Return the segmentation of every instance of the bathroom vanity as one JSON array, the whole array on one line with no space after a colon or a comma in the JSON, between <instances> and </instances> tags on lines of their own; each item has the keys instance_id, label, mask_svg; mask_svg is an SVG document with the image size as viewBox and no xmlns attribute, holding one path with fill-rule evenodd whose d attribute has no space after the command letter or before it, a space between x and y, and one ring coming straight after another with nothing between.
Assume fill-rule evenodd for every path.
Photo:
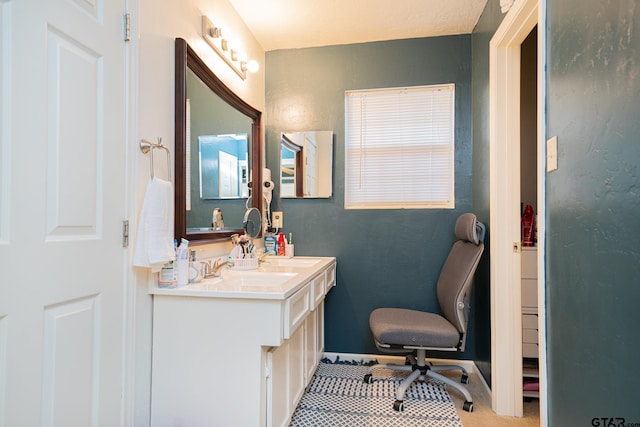
<instances>
[{"instance_id":1,"label":"bathroom vanity","mask_svg":"<svg viewBox=\"0 0 640 427\"><path fill-rule=\"evenodd\" d=\"M324 297L336 283L336 260L332 257L304 257L284 258L274 257L261 264L258 270L242 271L224 270L221 278L207 279L200 283L173 289L152 287L154 304L151 426L286 426L318 364L324 349Z\"/></svg>"}]
</instances>

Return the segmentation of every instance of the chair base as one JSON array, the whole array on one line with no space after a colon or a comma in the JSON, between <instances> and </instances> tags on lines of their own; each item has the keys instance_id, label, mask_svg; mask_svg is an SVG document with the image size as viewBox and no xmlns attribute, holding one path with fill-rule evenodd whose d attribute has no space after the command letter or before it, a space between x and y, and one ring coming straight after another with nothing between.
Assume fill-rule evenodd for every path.
<instances>
[{"instance_id":1,"label":"chair base","mask_svg":"<svg viewBox=\"0 0 640 427\"><path fill-rule=\"evenodd\" d=\"M378 364L371 367L369 373L365 375L364 382L369 383L373 381L372 373L375 368L384 368L406 372L410 372L410 374L398 387L396 391L396 400L393 405L393 409L397 411L404 411L404 395L413 382L417 380L421 381L425 381L426 377L434 378L454 388L464 395L466 400L463 404L463 410L469 412L473 412L473 400L466 387L437 372L452 370L458 370L462 371L461 384L468 384L468 373L463 367L456 365L426 365L426 350L422 349L417 349L417 353L415 357L412 355L407 356L407 361L405 365L389 364Z\"/></svg>"}]
</instances>

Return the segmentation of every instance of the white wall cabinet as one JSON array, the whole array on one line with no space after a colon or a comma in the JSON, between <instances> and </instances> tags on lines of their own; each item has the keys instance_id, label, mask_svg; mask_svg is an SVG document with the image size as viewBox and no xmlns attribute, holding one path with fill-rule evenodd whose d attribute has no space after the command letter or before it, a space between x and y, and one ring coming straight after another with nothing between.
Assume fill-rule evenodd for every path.
<instances>
[{"instance_id":1,"label":"white wall cabinet","mask_svg":"<svg viewBox=\"0 0 640 427\"><path fill-rule=\"evenodd\" d=\"M152 383L152 426L283 426L287 425L313 374L324 350L324 296L335 284L335 258L331 258L312 269L305 269L293 292L280 295L266 294L261 298L253 291L251 298L230 298L227 291L225 297L207 296L200 290L198 296L189 296L187 289L182 296L166 292L154 295L154 337Z\"/></svg>"}]
</instances>

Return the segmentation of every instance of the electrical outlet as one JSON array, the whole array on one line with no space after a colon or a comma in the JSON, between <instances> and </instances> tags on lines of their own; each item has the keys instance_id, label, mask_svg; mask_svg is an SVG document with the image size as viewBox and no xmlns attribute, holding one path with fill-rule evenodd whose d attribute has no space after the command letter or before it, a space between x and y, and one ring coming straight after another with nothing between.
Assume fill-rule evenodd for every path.
<instances>
[{"instance_id":1,"label":"electrical outlet","mask_svg":"<svg viewBox=\"0 0 640 427\"><path fill-rule=\"evenodd\" d=\"M279 228L277 229L283 228L283 212L278 211L280 212L273 212L272 215L272 227L275 228Z\"/></svg>"}]
</instances>

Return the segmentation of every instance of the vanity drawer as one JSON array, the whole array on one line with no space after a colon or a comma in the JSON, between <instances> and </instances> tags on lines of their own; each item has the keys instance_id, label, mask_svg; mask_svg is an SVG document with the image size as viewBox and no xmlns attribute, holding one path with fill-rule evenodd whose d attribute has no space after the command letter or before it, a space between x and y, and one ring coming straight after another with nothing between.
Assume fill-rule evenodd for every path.
<instances>
[{"instance_id":1,"label":"vanity drawer","mask_svg":"<svg viewBox=\"0 0 640 427\"><path fill-rule=\"evenodd\" d=\"M526 247L522 249L521 258L521 278L532 279L537 279L537 248L526 248Z\"/></svg>"},{"instance_id":2,"label":"vanity drawer","mask_svg":"<svg viewBox=\"0 0 640 427\"><path fill-rule=\"evenodd\" d=\"M331 288L331 287L335 286L336 282L336 266L337 265L333 264L325 271L325 294L328 293Z\"/></svg>"},{"instance_id":3,"label":"vanity drawer","mask_svg":"<svg viewBox=\"0 0 640 427\"><path fill-rule=\"evenodd\" d=\"M537 315L529 314L523 314L522 317L522 328L525 329L537 329L538 327L538 317Z\"/></svg>"},{"instance_id":4,"label":"vanity drawer","mask_svg":"<svg viewBox=\"0 0 640 427\"><path fill-rule=\"evenodd\" d=\"M538 307L537 279L521 279L521 303L522 307L530 307L534 308Z\"/></svg>"},{"instance_id":5,"label":"vanity drawer","mask_svg":"<svg viewBox=\"0 0 640 427\"><path fill-rule=\"evenodd\" d=\"M522 353L523 357L532 358L538 358L538 344L530 343L523 343L522 348Z\"/></svg>"},{"instance_id":6,"label":"vanity drawer","mask_svg":"<svg viewBox=\"0 0 640 427\"><path fill-rule=\"evenodd\" d=\"M311 294L312 298L311 305L311 310L315 310L315 309L323 299L325 294L325 286L326 278L325 274L320 274L314 278L311 282L311 286L312 290Z\"/></svg>"},{"instance_id":7,"label":"vanity drawer","mask_svg":"<svg viewBox=\"0 0 640 427\"><path fill-rule=\"evenodd\" d=\"M538 342L538 330L536 329L523 329L522 332L522 339L523 343L537 344Z\"/></svg>"},{"instance_id":8,"label":"vanity drawer","mask_svg":"<svg viewBox=\"0 0 640 427\"><path fill-rule=\"evenodd\" d=\"M284 310L284 339L289 339L293 333L304 320L307 315L310 311L310 307L311 297L310 297L312 285L308 282L305 286L285 301Z\"/></svg>"}]
</instances>

